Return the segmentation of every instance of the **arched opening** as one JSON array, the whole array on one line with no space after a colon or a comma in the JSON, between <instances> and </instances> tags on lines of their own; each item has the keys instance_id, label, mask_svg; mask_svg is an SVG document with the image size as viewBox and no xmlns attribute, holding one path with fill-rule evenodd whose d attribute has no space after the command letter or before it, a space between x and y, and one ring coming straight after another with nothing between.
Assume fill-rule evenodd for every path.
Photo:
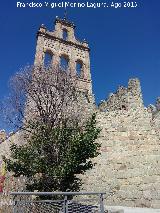
<instances>
[{"instance_id":1,"label":"arched opening","mask_svg":"<svg viewBox=\"0 0 160 213\"><path fill-rule=\"evenodd\" d=\"M64 34L62 36L64 40L67 40L68 38L68 31L65 29L64 28L62 33Z\"/></svg>"},{"instance_id":2,"label":"arched opening","mask_svg":"<svg viewBox=\"0 0 160 213\"><path fill-rule=\"evenodd\" d=\"M52 63L53 58L53 54L50 52L45 52L44 61L44 66L50 66Z\"/></svg>"},{"instance_id":3,"label":"arched opening","mask_svg":"<svg viewBox=\"0 0 160 213\"><path fill-rule=\"evenodd\" d=\"M68 68L69 60L68 56L64 55L63 54L60 58L60 67L64 70L66 71Z\"/></svg>"},{"instance_id":4,"label":"arched opening","mask_svg":"<svg viewBox=\"0 0 160 213\"><path fill-rule=\"evenodd\" d=\"M82 73L83 65L82 61L78 60L76 62L76 72L79 77L82 77Z\"/></svg>"}]
</instances>

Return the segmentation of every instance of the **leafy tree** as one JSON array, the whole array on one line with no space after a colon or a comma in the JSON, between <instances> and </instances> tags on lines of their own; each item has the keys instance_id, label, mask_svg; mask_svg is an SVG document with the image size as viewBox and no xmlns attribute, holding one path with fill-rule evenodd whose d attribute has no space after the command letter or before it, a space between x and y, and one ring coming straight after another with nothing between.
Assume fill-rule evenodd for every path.
<instances>
[{"instance_id":1,"label":"leafy tree","mask_svg":"<svg viewBox=\"0 0 160 213\"><path fill-rule=\"evenodd\" d=\"M10 82L11 88L11 95L8 99L8 108L5 108L6 112L6 116L10 122L14 124L22 132L23 140L15 144L12 144L10 149L11 153L10 158L4 158L8 170L13 173L14 176L18 177L22 175L27 177L27 190L50 191L78 191L81 185L81 180L78 176L78 174L82 174L93 167L93 163L92 158L96 157L99 153L99 149L100 145L95 141L97 139L100 129L96 127L96 114L93 113L93 102L90 103L88 91L79 91L77 88L77 76L70 76L70 74L60 68L46 67L33 67L27 66L20 72L13 76Z\"/></svg>"},{"instance_id":2,"label":"leafy tree","mask_svg":"<svg viewBox=\"0 0 160 213\"><path fill-rule=\"evenodd\" d=\"M100 146L99 143L95 142L98 136L100 129L96 127L95 113L92 116L83 127L79 127L78 124L73 127L69 126L65 122L59 126L55 127L51 129L47 126L37 122L36 125L35 132L26 144L20 146L13 144L11 147L11 154L10 159L3 158L7 165L8 170L13 172L14 176L18 176L22 175L28 178L27 186L27 190L34 191L34 190L43 191L75 191L79 190L81 184L81 180L76 176L79 174L83 174L87 170L93 168L92 158L96 157L99 153L98 150Z\"/></svg>"}]
</instances>

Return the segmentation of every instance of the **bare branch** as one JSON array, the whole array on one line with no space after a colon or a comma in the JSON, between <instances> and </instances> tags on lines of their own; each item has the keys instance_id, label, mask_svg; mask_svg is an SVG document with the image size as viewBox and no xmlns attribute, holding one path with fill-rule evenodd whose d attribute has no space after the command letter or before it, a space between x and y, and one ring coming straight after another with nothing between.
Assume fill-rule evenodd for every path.
<instances>
[{"instance_id":1,"label":"bare branch","mask_svg":"<svg viewBox=\"0 0 160 213\"><path fill-rule=\"evenodd\" d=\"M15 125L15 128L27 129L30 128L30 121L39 121L51 127L52 128L57 125L64 121L68 121L68 125L72 122L78 123L82 125L83 121L87 119L87 115L89 115L89 109L90 107L85 96L86 96L86 92L80 92L77 87L77 81L75 77L71 77L66 71L58 67L55 68L51 67L39 67L27 66L19 71L16 75L11 78L10 83L11 92L10 96L7 100L7 108L5 109L5 113L7 120L11 123Z\"/></svg>"}]
</instances>

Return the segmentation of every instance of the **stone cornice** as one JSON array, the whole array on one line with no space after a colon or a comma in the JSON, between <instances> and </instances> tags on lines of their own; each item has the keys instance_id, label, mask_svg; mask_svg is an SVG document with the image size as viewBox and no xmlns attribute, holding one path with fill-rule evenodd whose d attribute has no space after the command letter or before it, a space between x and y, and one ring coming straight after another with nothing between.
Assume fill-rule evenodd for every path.
<instances>
[{"instance_id":1,"label":"stone cornice","mask_svg":"<svg viewBox=\"0 0 160 213\"><path fill-rule=\"evenodd\" d=\"M78 44L71 41L66 41L61 38L59 38L46 32L44 32L38 31L37 33L37 37L40 36L46 37L52 39L53 40L57 40L61 42L62 43L77 47L77 48L82 49L86 51L90 51L90 48L83 45Z\"/></svg>"}]
</instances>

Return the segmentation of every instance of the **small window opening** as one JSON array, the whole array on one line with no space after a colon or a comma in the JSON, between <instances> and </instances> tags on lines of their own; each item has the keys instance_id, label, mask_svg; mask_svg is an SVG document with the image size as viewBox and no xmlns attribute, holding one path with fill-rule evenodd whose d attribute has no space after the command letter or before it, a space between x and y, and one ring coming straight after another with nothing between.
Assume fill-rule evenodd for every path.
<instances>
[{"instance_id":1,"label":"small window opening","mask_svg":"<svg viewBox=\"0 0 160 213\"><path fill-rule=\"evenodd\" d=\"M60 61L60 65L62 69L67 70L68 68L69 59L65 56L61 56Z\"/></svg>"},{"instance_id":2,"label":"small window opening","mask_svg":"<svg viewBox=\"0 0 160 213\"><path fill-rule=\"evenodd\" d=\"M68 33L66 29L63 29L63 39L66 40L68 39Z\"/></svg>"},{"instance_id":3,"label":"small window opening","mask_svg":"<svg viewBox=\"0 0 160 213\"><path fill-rule=\"evenodd\" d=\"M78 76L80 77L82 74L82 62L81 61L77 61L76 64L76 71Z\"/></svg>"},{"instance_id":4,"label":"small window opening","mask_svg":"<svg viewBox=\"0 0 160 213\"><path fill-rule=\"evenodd\" d=\"M46 66L50 66L52 64L53 56L51 53L46 52L45 54L44 61L44 65Z\"/></svg>"},{"instance_id":5,"label":"small window opening","mask_svg":"<svg viewBox=\"0 0 160 213\"><path fill-rule=\"evenodd\" d=\"M126 106L124 105L122 105L122 109L125 110L126 110Z\"/></svg>"}]
</instances>

